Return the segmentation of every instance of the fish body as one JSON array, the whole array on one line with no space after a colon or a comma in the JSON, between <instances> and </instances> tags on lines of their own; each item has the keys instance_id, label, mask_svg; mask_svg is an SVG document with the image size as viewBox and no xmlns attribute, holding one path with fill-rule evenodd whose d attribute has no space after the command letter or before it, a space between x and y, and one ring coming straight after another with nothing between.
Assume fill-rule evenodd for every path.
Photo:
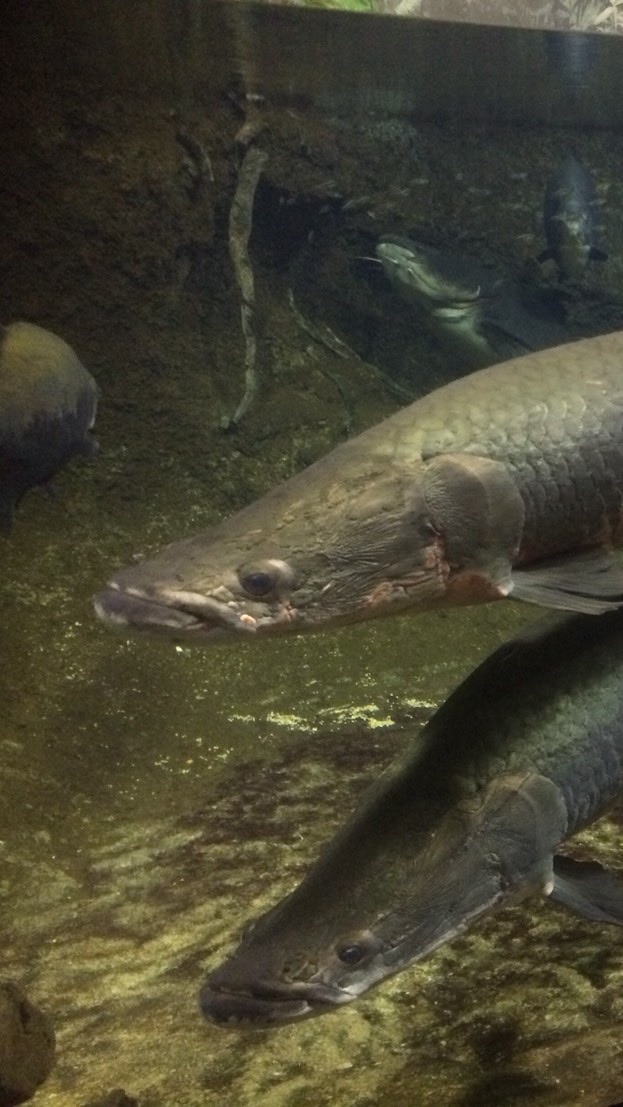
<instances>
[{"instance_id":1,"label":"fish body","mask_svg":"<svg viewBox=\"0 0 623 1107\"><path fill-rule=\"evenodd\" d=\"M465 376L429 394L344 444L223 522L194 537L175 543L145 562L119 572L95 599L96 614L111 626L160 632L197 644L236 636L305 631L402 612L484 602L511 596L548 607L599 612L623 595L623 573L601 559L601 553L623 542L623 331L542 351Z\"/></svg>"},{"instance_id":2,"label":"fish body","mask_svg":"<svg viewBox=\"0 0 623 1107\"><path fill-rule=\"evenodd\" d=\"M370 987L428 955L488 913L537 892L591 920L623 925L623 885L598 865L556 854L561 843L604 813L623 788L623 612L596 619L586 615L551 615L498 649L453 692L398 762L375 783L360 807L329 844L295 891L245 929L240 945L229 958L209 975L199 998L204 1015L224 1025L274 1025L334 1010L356 999Z\"/></svg>"},{"instance_id":3,"label":"fish body","mask_svg":"<svg viewBox=\"0 0 623 1107\"><path fill-rule=\"evenodd\" d=\"M562 344L568 340L568 333L557 322L527 309L517 288L471 258L447 254L407 238L383 236L377 245L376 252L386 274L402 299L416 308L431 330L461 362L468 371L501 362L534 350Z\"/></svg>"},{"instance_id":4,"label":"fish body","mask_svg":"<svg viewBox=\"0 0 623 1107\"><path fill-rule=\"evenodd\" d=\"M582 277L590 260L606 261L607 255L597 244L597 212L598 200L592 176L570 153L560 166L548 179L545 193L543 219L548 248L539 256L539 261L553 259L558 267L559 275L562 280L577 280Z\"/></svg>"},{"instance_id":5,"label":"fish body","mask_svg":"<svg viewBox=\"0 0 623 1107\"><path fill-rule=\"evenodd\" d=\"M0 330L0 530L10 530L15 507L30 488L46 483L76 454L90 456L98 447L91 433L96 413L98 392L95 382L69 345L53 333L30 323L16 322Z\"/></svg>"}]
</instances>

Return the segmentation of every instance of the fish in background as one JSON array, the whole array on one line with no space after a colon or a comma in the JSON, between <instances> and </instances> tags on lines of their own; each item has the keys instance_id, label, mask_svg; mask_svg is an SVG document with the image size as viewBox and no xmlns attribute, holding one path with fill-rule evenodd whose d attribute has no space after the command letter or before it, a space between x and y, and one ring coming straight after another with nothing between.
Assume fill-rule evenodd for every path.
<instances>
[{"instance_id":1,"label":"fish in background","mask_svg":"<svg viewBox=\"0 0 623 1107\"><path fill-rule=\"evenodd\" d=\"M623 884L599 865L557 853L562 843L603 814L623 789L623 612L596 619L586 616L550 616L498 648L449 696L400 760L381 777L291 894L249 925L234 953L209 975L199 997L204 1016L222 1025L273 1026L340 1009L374 986L430 954L488 914L531 895L541 895L591 921L623 926Z\"/></svg>"},{"instance_id":2,"label":"fish in background","mask_svg":"<svg viewBox=\"0 0 623 1107\"><path fill-rule=\"evenodd\" d=\"M606 261L608 256L597 244L598 231L597 216L598 199L592 176L572 154L568 154L560 166L549 178L546 185L543 216L544 228L548 248L539 255L539 262L551 259L555 261L560 279L566 281L578 280L583 276L590 261Z\"/></svg>"},{"instance_id":3,"label":"fish in background","mask_svg":"<svg viewBox=\"0 0 623 1107\"><path fill-rule=\"evenodd\" d=\"M98 448L91 432L95 421L98 392L95 381L68 344L51 332L28 322L17 322L0 329L0 532L10 533L15 508L29 489L46 483L75 455L91 456Z\"/></svg>"},{"instance_id":4,"label":"fish in background","mask_svg":"<svg viewBox=\"0 0 623 1107\"><path fill-rule=\"evenodd\" d=\"M189 645L317 630L389 615L513 598L549 607L599 614L623 602L623 572L609 557L612 546L623 546L623 331L540 351L462 377L430 393L347 442L226 520L117 573L94 599L96 613L110 628L162 633Z\"/></svg>"},{"instance_id":5,"label":"fish in background","mask_svg":"<svg viewBox=\"0 0 623 1107\"><path fill-rule=\"evenodd\" d=\"M376 255L390 281L403 300L417 310L429 329L468 370L486 367L532 351L562 344L570 339L568 331L556 321L529 309L524 303L519 289L471 257L445 253L408 238L387 235L380 238L376 248Z\"/></svg>"}]
</instances>

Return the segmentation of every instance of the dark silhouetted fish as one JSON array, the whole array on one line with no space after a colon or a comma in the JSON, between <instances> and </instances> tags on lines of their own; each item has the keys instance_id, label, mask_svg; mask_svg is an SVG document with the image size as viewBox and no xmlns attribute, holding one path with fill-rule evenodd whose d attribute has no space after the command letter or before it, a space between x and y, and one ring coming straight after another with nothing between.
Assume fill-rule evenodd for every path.
<instances>
[{"instance_id":1,"label":"dark silhouetted fish","mask_svg":"<svg viewBox=\"0 0 623 1107\"><path fill-rule=\"evenodd\" d=\"M97 400L97 385L68 344L51 332L26 322L18 322L0 329L0 530L6 532L10 530L15 507L30 488L47 483L75 454L91 455L98 446L90 433L95 419Z\"/></svg>"},{"instance_id":2,"label":"dark silhouetted fish","mask_svg":"<svg viewBox=\"0 0 623 1107\"><path fill-rule=\"evenodd\" d=\"M623 885L595 862L580 862L556 852L564 841L604 813L623 787L623 612L596 619L586 616L551 616L500 648L468 677L432 718L403 758L377 781L360 808L327 847L294 892L245 929L239 948L207 978L199 1001L206 1016L222 1024L274 1025L332 1011L354 1000L371 987L426 956L490 912L537 893L593 921L623 925Z\"/></svg>"},{"instance_id":3,"label":"dark silhouetted fish","mask_svg":"<svg viewBox=\"0 0 623 1107\"><path fill-rule=\"evenodd\" d=\"M119 572L95 599L97 615L112 626L160 632L198 644L230 637L299 632L401 612L498 600L509 596L549 607L595 612L606 610L623 594L623 572L605 564L605 552L623 543L623 331L537 352L463 377L427 395L344 444L230 518L196 536L171 545L149 560Z\"/></svg>"},{"instance_id":4,"label":"dark silhouetted fish","mask_svg":"<svg viewBox=\"0 0 623 1107\"><path fill-rule=\"evenodd\" d=\"M606 261L607 255L597 246L597 197L593 180L590 174L570 153L547 181L544 204L544 227L548 248L538 257L540 262L551 258L556 262L561 280L576 280L582 277L590 260Z\"/></svg>"},{"instance_id":5,"label":"dark silhouetted fish","mask_svg":"<svg viewBox=\"0 0 623 1107\"><path fill-rule=\"evenodd\" d=\"M476 369L495 364L532 351L565 343L570 338L564 327L555 321L528 309L523 302L519 290L472 258L444 253L407 238L384 236L379 241L376 252L386 274L403 299L417 309L429 328L468 369Z\"/></svg>"}]
</instances>

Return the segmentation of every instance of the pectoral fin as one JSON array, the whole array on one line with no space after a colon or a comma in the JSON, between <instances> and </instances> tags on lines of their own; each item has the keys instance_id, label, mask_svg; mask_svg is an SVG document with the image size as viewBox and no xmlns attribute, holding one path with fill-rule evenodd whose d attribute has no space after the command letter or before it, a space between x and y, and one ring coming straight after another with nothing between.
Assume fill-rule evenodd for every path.
<instances>
[{"instance_id":1,"label":"pectoral fin","mask_svg":"<svg viewBox=\"0 0 623 1107\"><path fill-rule=\"evenodd\" d=\"M587 551L541 562L532 567L514 570L512 574L513 585L512 596L523 601L548 607L591 614L605 613L623 606L623 569L613 560L612 556L602 551Z\"/></svg>"},{"instance_id":2,"label":"pectoral fin","mask_svg":"<svg viewBox=\"0 0 623 1107\"><path fill-rule=\"evenodd\" d=\"M617 878L596 862L581 862L569 857L556 855L553 862L554 882L550 896L552 900L566 907L582 917L591 921L609 923L623 927L623 881Z\"/></svg>"}]
</instances>

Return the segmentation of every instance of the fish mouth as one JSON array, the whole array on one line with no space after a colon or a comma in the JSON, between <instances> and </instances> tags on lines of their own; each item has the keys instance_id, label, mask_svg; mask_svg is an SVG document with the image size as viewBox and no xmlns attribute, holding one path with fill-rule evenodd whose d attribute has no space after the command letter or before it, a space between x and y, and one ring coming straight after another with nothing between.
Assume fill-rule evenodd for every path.
<instances>
[{"instance_id":1,"label":"fish mouth","mask_svg":"<svg viewBox=\"0 0 623 1107\"><path fill-rule=\"evenodd\" d=\"M320 1015L354 1000L356 996L342 989L320 984L303 984L259 986L250 991L230 990L218 986L208 980L200 991L199 1004L202 1013L206 1019L219 1025L233 1027L246 1025L258 1028L280 1025Z\"/></svg>"},{"instance_id":2,"label":"fish mouth","mask_svg":"<svg viewBox=\"0 0 623 1107\"><path fill-rule=\"evenodd\" d=\"M170 590L165 590L156 594L121 587L112 582L93 598L96 616L109 627L130 631L134 629L180 637L194 637L198 636L214 638L224 637L233 631L248 634L256 633L258 622L252 615L237 611L228 605L198 593Z\"/></svg>"}]
</instances>

